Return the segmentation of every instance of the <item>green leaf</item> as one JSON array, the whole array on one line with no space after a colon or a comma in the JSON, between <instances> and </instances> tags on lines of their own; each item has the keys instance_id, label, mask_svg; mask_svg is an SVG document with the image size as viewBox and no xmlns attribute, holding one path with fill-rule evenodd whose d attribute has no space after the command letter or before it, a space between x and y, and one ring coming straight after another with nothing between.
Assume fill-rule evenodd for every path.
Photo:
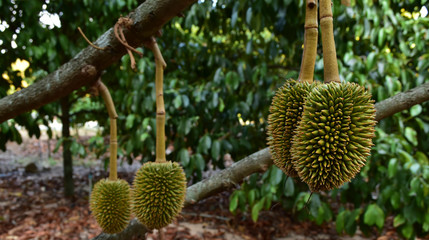
<instances>
[{"instance_id":1,"label":"green leaf","mask_svg":"<svg viewBox=\"0 0 429 240\"><path fill-rule=\"evenodd\" d=\"M380 48L383 47L384 43L386 39L386 33L383 28L381 28L378 33L378 45Z\"/></svg>"},{"instance_id":2,"label":"green leaf","mask_svg":"<svg viewBox=\"0 0 429 240\"><path fill-rule=\"evenodd\" d=\"M265 198L260 199L255 205L253 205L251 213L252 217L252 219L254 222L258 222L257 221L259 215L260 209L261 211L264 205Z\"/></svg>"},{"instance_id":3,"label":"green leaf","mask_svg":"<svg viewBox=\"0 0 429 240\"><path fill-rule=\"evenodd\" d=\"M246 22L249 26L251 24L252 14L252 9L251 7L249 8L248 9L246 13Z\"/></svg>"},{"instance_id":4,"label":"green leaf","mask_svg":"<svg viewBox=\"0 0 429 240\"><path fill-rule=\"evenodd\" d=\"M184 167L188 166L190 159L189 153L187 149L186 148L182 148L179 152L178 154L178 158L182 165Z\"/></svg>"},{"instance_id":5,"label":"green leaf","mask_svg":"<svg viewBox=\"0 0 429 240\"><path fill-rule=\"evenodd\" d=\"M429 214L425 214L425 217L423 225L423 231L428 232L429 230Z\"/></svg>"},{"instance_id":6,"label":"green leaf","mask_svg":"<svg viewBox=\"0 0 429 240\"><path fill-rule=\"evenodd\" d=\"M181 95L182 99L182 103L185 108L189 106L190 101L188 96L186 95Z\"/></svg>"},{"instance_id":7,"label":"green leaf","mask_svg":"<svg viewBox=\"0 0 429 240\"><path fill-rule=\"evenodd\" d=\"M232 11L234 12L232 12L231 21L231 28L234 28L236 24L238 17L238 6L239 2L236 2L236 3Z\"/></svg>"},{"instance_id":8,"label":"green leaf","mask_svg":"<svg viewBox=\"0 0 429 240\"><path fill-rule=\"evenodd\" d=\"M400 200L400 196L399 192L395 191L394 193L393 191L392 197L391 195L390 201L394 209L398 209L400 205L401 201Z\"/></svg>"},{"instance_id":9,"label":"green leaf","mask_svg":"<svg viewBox=\"0 0 429 240\"><path fill-rule=\"evenodd\" d=\"M233 213L237 209L238 203L238 195L236 190L231 196L230 200L229 211Z\"/></svg>"},{"instance_id":10,"label":"green leaf","mask_svg":"<svg viewBox=\"0 0 429 240\"><path fill-rule=\"evenodd\" d=\"M192 156L192 160L194 163L196 167L199 171L203 171L205 168L205 161L202 155L198 153L197 153L193 155Z\"/></svg>"},{"instance_id":11,"label":"green leaf","mask_svg":"<svg viewBox=\"0 0 429 240\"><path fill-rule=\"evenodd\" d=\"M398 153L401 157L400 159L405 161L402 162L406 163L409 163L414 161L413 157L408 153L405 151L401 149L398 149Z\"/></svg>"},{"instance_id":12,"label":"green leaf","mask_svg":"<svg viewBox=\"0 0 429 240\"><path fill-rule=\"evenodd\" d=\"M55 154L59 149L59 148L62 144L64 140L64 139L62 136L57 142L55 147L53 151Z\"/></svg>"},{"instance_id":13,"label":"green leaf","mask_svg":"<svg viewBox=\"0 0 429 240\"><path fill-rule=\"evenodd\" d=\"M226 74L226 82L227 86L231 88L232 90L236 90L238 88L240 80L238 74L235 72L231 71Z\"/></svg>"},{"instance_id":14,"label":"green leaf","mask_svg":"<svg viewBox=\"0 0 429 240\"><path fill-rule=\"evenodd\" d=\"M219 159L220 153L220 149L221 145L219 140L215 140L212 144L211 149L211 154L212 158L216 161Z\"/></svg>"},{"instance_id":15,"label":"green leaf","mask_svg":"<svg viewBox=\"0 0 429 240\"><path fill-rule=\"evenodd\" d=\"M369 205L364 215L364 223L371 226L373 225L377 225L380 229L382 228L384 224L385 216L383 210L376 204L372 204L370 205Z\"/></svg>"},{"instance_id":16,"label":"green leaf","mask_svg":"<svg viewBox=\"0 0 429 240\"><path fill-rule=\"evenodd\" d=\"M219 102L218 99L219 101L219 96L217 92L214 92L212 96L212 100L210 105L208 105L212 108L216 108L217 107Z\"/></svg>"},{"instance_id":17,"label":"green leaf","mask_svg":"<svg viewBox=\"0 0 429 240\"><path fill-rule=\"evenodd\" d=\"M133 126L135 118L135 115L133 114L129 114L126 119L126 123L125 125L126 129L131 129Z\"/></svg>"},{"instance_id":18,"label":"green leaf","mask_svg":"<svg viewBox=\"0 0 429 240\"><path fill-rule=\"evenodd\" d=\"M417 133L414 129L410 127L406 127L405 130L405 136L409 142L410 141L414 146L417 146L418 142L417 137Z\"/></svg>"},{"instance_id":19,"label":"green leaf","mask_svg":"<svg viewBox=\"0 0 429 240\"><path fill-rule=\"evenodd\" d=\"M415 105L410 108L410 113L412 117L418 116L422 111L422 106L419 104Z\"/></svg>"},{"instance_id":20,"label":"green leaf","mask_svg":"<svg viewBox=\"0 0 429 240\"><path fill-rule=\"evenodd\" d=\"M270 179L270 183L273 185L278 185L281 181L283 176L283 172L278 168L276 167L272 167L271 172Z\"/></svg>"},{"instance_id":21,"label":"green leaf","mask_svg":"<svg viewBox=\"0 0 429 240\"><path fill-rule=\"evenodd\" d=\"M140 141L143 143L147 138L148 136L149 138L149 133L146 132L140 135Z\"/></svg>"},{"instance_id":22,"label":"green leaf","mask_svg":"<svg viewBox=\"0 0 429 240\"><path fill-rule=\"evenodd\" d=\"M182 104L182 99L180 95L176 95L175 99L173 101L174 106L177 110Z\"/></svg>"},{"instance_id":23,"label":"green leaf","mask_svg":"<svg viewBox=\"0 0 429 240\"><path fill-rule=\"evenodd\" d=\"M372 53L369 53L367 58L366 67L367 71L369 71L374 67L376 62L375 60L376 54L375 52L370 52Z\"/></svg>"},{"instance_id":24,"label":"green leaf","mask_svg":"<svg viewBox=\"0 0 429 240\"><path fill-rule=\"evenodd\" d=\"M413 233L413 225L409 223L404 227L402 228L401 232L405 238L410 239L412 237Z\"/></svg>"},{"instance_id":25,"label":"green leaf","mask_svg":"<svg viewBox=\"0 0 429 240\"><path fill-rule=\"evenodd\" d=\"M422 151L417 151L414 157L415 157L415 158L419 163L419 164L423 165L427 165L429 164L429 160L425 153L421 152Z\"/></svg>"},{"instance_id":26,"label":"green leaf","mask_svg":"<svg viewBox=\"0 0 429 240\"><path fill-rule=\"evenodd\" d=\"M336 222L336 230L338 234L339 232L339 234L343 232L345 224L345 219L347 213L349 213L345 210L341 212L337 215Z\"/></svg>"},{"instance_id":27,"label":"green leaf","mask_svg":"<svg viewBox=\"0 0 429 240\"><path fill-rule=\"evenodd\" d=\"M347 234L352 235L354 235L357 229L357 221L359 217L360 213L360 209L359 208L351 212L349 213L351 214L346 215L345 220L345 224L344 228L345 228Z\"/></svg>"},{"instance_id":28,"label":"green leaf","mask_svg":"<svg viewBox=\"0 0 429 240\"><path fill-rule=\"evenodd\" d=\"M246 47L246 54L250 54L252 51L252 39L251 39L247 42Z\"/></svg>"},{"instance_id":29,"label":"green leaf","mask_svg":"<svg viewBox=\"0 0 429 240\"><path fill-rule=\"evenodd\" d=\"M190 132L192 125L191 119L187 118L182 118L180 121L178 128L178 131L179 135L184 136L188 134Z\"/></svg>"},{"instance_id":30,"label":"green leaf","mask_svg":"<svg viewBox=\"0 0 429 240\"><path fill-rule=\"evenodd\" d=\"M405 223L406 222L405 218L401 215L399 215L401 214L397 215L394 219L393 225L395 228Z\"/></svg>"},{"instance_id":31,"label":"green leaf","mask_svg":"<svg viewBox=\"0 0 429 240\"><path fill-rule=\"evenodd\" d=\"M225 106L224 102L222 98L220 98L219 101L219 112L223 112L224 110Z\"/></svg>"},{"instance_id":32,"label":"green leaf","mask_svg":"<svg viewBox=\"0 0 429 240\"><path fill-rule=\"evenodd\" d=\"M200 153L202 153L207 154L209 149L210 149L211 145L211 140L210 136L206 135L204 135L200 140L199 142L198 149Z\"/></svg>"},{"instance_id":33,"label":"green leaf","mask_svg":"<svg viewBox=\"0 0 429 240\"><path fill-rule=\"evenodd\" d=\"M413 178L410 183L411 191L410 190L410 195L414 193L416 194L421 190L420 185L421 187L421 183L419 177L413 177Z\"/></svg>"},{"instance_id":34,"label":"green leaf","mask_svg":"<svg viewBox=\"0 0 429 240\"><path fill-rule=\"evenodd\" d=\"M218 68L215 73L213 81L216 83L220 83L221 80L223 76L222 69L223 68Z\"/></svg>"},{"instance_id":35,"label":"green leaf","mask_svg":"<svg viewBox=\"0 0 429 240\"><path fill-rule=\"evenodd\" d=\"M256 189L252 189L248 192L247 196L248 194L248 201L249 205L253 206L251 205L253 205L256 198Z\"/></svg>"},{"instance_id":36,"label":"green leaf","mask_svg":"<svg viewBox=\"0 0 429 240\"><path fill-rule=\"evenodd\" d=\"M294 192L294 183L292 178L290 177L288 177L285 184L285 195L286 197L290 197L293 196Z\"/></svg>"},{"instance_id":37,"label":"green leaf","mask_svg":"<svg viewBox=\"0 0 429 240\"><path fill-rule=\"evenodd\" d=\"M392 158L389 162L388 167L388 176L389 178L393 178L396 174L398 167L397 169L398 162L396 158Z\"/></svg>"},{"instance_id":38,"label":"green leaf","mask_svg":"<svg viewBox=\"0 0 429 240\"><path fill-rule=\"evenodd\" d=\"M264 206L266 210L269 210L271 206L273 197L273 193L270 193L266 195L265 198L265 202Z\"/></svg>"}]
</instances>

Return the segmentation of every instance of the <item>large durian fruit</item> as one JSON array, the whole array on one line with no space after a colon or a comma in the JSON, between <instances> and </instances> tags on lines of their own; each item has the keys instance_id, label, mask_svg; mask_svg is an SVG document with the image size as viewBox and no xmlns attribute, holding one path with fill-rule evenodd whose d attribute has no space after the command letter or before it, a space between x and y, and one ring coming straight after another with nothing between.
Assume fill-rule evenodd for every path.
<instances>
[{"instance_id":1,"label":"large durian fruit","mask_svg":"<svg viewBox=\"0 0 429 240\"><path fill-rule=\"evenodd\" d=\"M183 207L186 193L186 177L182 168L178 163L168 161L163 163L155 162L149 162L144 164L137 172L133 183L132 198L132 206L133 212L139 221L150 229L159 229L166 226L172 222L174 218L178 215Z\"/></svg>"},{"instance_id":2,"label":"large durian fruit","mask_svg":"<svg viewBox=\"0 0 429 240\"><path fill-rule=\"evenodd\" d=\"M297 177L298 174L293 166L290 150L293 136L296 128L301 119L304 103L307 96L315 86L319 85L318 81L313 83L302 82L298 82L290 78L281 88L280 87L273 98L270 108L270 114L268 117L268 143L274 164L290 177Z\"/></svg>"},{"instance_id":3,"label":"large durian fruit","mask_svg":"<svg viewBox=\"0 0 429 240\"><path fill-rule=\"evenodd\" d=\"M304 46L298 82L292 79L288 80L282 87L278 89L272 101L268 118L267 140L274 164L290 177L297 177L298 175L293 166L290 150L292 138L295 133L295 129L301 118L304 102L310 91L320 83L316 82L313 83L315 62L317 55L318 29L317 12L317 1L311 1L307 0L305 5Z\"/></svg>"},{"instance_id":4,"label":"large durian fruit","mask_svg":"<svg viewBox=\"0 0 429 240\"><path fill-rule=\"evenodd\" d=\"M301 120L297 128L296 133L293 139L291 151L294 165L302 181L306 182L312 192L324 191L339 187L344 183L350 181L360 170L364 166L372 145L372 138L374 137L375 115L374 101L371 99L371 95L362 87L354 83L337 83L333 82L315 87L307 98Z\"/></svg>"},{"instance_id":5,"label":"large durian fruit","mask_svg":"<svg viewBox=\"0 0 429 240\"><path fill-rule=\"evenodd\" d=\"M105 232L110 234L122 232L128 224L131 215L130 202L130 189L129 185L126 181L119 179L116 180L102 179L95 184L90 196L90 209L97 222L103 230Z\"/></svg>"}]
</instances>

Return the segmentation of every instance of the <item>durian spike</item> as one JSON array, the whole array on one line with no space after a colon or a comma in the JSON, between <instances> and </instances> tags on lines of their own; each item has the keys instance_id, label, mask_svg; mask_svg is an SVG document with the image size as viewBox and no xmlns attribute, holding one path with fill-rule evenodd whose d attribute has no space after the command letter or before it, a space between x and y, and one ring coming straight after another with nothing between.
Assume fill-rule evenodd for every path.
<instances>
[{"instance_id":1,"label":"durian spike","mask_svg":"<svg viewBox=\"0 0 429 240\"><path fill-rule=\"evenodd\" d=\"M156 94L156 161L154 162L162 163L166 162L165 147L165 111L163 93L163 72L166 65L162 55L155 39L153 37L148 45L148 49L149 47L153 53L155 58L156 70L156 78L155 82Z\"/></svg>"},{"instance_id":2,"label":"durian spike","mask_svg":"<svg viewBox=\"0 0 429 240\"><path fill-rule=\"evenodd\" d=\"M332 82L336 82L340 83L338 67L335 44L333 30L333 16L331 6L332 5L331 0L320 0L320 21L322 37L323 60L324 64L324 82L327 83Z\"/></svg>"},{"instance_id":3,"label":"durian spike","mask_svg":"<svg viewBox=\"0 0 429 240\"><path fill-rule=\"evenodd\" d=\"M318 32L317 10L318 0L307 0L306 3L305 20L305 24L304 29L305 27L304 40L304 47L301 65L298 81L301 81L311 83L313 82L314 74L315 63L317 54Z\"/></svg>"},{"instance_id":4,"label":"durian spike","mask_svg":"<svg viewBox=\"0 0 429 240\"><path fill-rule=\"evenodd\" d=\"M110 157L109 161L110 165L109 180L113 181L117 180L117 125L116 120L118 116L116 112L114 104L108 89L101 81L102 80L98 80L97 86L100 93L105 103L106 109L107 109L110 120Z\"/></svg>"}]
</instances>

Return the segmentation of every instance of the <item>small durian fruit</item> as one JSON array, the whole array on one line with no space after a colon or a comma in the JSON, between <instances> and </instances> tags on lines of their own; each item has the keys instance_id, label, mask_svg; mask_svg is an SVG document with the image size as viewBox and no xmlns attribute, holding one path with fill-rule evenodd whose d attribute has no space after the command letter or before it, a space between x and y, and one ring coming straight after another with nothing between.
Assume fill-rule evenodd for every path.
<instances>
[{"instance_id":1,"label":"small durian fruit","mask_svg":"<svg viewBox=\"0 0 429 240\"><path fill-rule=\"evenodd\" d=\"M172 222L174 218L178 215L183 207L186 193L186 177L182 168L178 163L169 161L165 162L146 162L138 171L133 182L132 199L132 211L140 222L150 229L159 229L166 226Z\"/></svg>"},{"instance_id":2,"label":"small durian fruit","mask_svg":"<svg viewBox=\"0 0 429 240\"><path fill-rule=\"evenodd\" d=\"M270 114L268 117L268 143L270 151L272 155L274 164L290 177L297 177L298 175L293 166L290 150L292 142L292 138L295 133L296 128L302 116L304 102L307 96L315 86L319 85L318 81L313 83L302 82L298 82L290 78L281 88L280 87L273 98L270 108Z\"/></svg>"},{"instance_id":3,"label":"small durian fruit","mask_svg":"<svg viewBox=\"0 0 429 240\"><path fill-rule=\"evenodd\" d=\"M321 85L314 89L308 96L304 108L302 119L297 128L296 134L293 139L291 151L295 168L302 181L306 182L312 192L324 191L339 187L344 183L350 181L360 170L364 166L373 144L372 139L375 135L375 106L370 94L364 88L354 83L332 83Z\"/></svg>"},{"instance_id":4,"label":"small durian fruit","mask_svg":"<svg viewBox=\"0 0 429 240\"><path fill-rule=\"evenodd\" d=\"M111 234L118 233L124 230L128 224L131 212L130 203L130 185L125 181L120 179L116 180L102 179L94 185L90 198L90 209L96 220L104 232Z\"/></svg>"}]
</instances>

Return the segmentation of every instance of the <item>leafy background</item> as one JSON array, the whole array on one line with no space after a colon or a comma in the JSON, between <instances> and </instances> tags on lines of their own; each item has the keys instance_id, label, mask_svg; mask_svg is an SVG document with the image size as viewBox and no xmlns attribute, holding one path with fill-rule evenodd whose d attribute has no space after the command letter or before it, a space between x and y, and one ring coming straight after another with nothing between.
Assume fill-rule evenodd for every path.
<instances>
[{"instance_id":1,"label":"leafy background","mask_svg":"<svg viewBox=\"0 0 429 240\"><path fill-rule=\"evenodd\" d=\"M287 79L297 77L301 60L304 17L303 0L225 0L211 1L205 0L193 5L183 18L175 18L164 27L162 37L158 41L168 66L165 74L166 132L170 151L167 157L183 164L190 184L201 180L205 171L225 168L226 159L238 160L266 146L266 123L269 105L276 89ZM284 176L278 168L272 167L265 173L252 175L230 196L230 209L232 213L249 212L252 219L256 222L260 211L269 209L275 203L279 203L298 219L318 222L335 221L338 232L353 235L358 228L368 234L382 229L388 217L393 217L393 224L405 238L426 235L429 231L429 124L428 103L424 103L380 121L377 127L372 154L361 174L338 190L312 195L309 204L309 215L304 206L310 195L306 185ZM426 82L429 74L429 20L427 16L427 0L351 0L349 8L334 0L334 30L341 80L362 84L370 91L377 102ZM3 78L0 82L0 98L36 81L69 60L87 45L76 30L79 25L90 39L95 39L114 24L117 18L128 13L139 4L135 0L89 1L2 1L0 3L0 52L0 72ZM151 53L143 48L144 57L137 60L138 71L130 70L128 55L105 71L102 79L110 89L119 115L119 157L129 162L138 157L144 162L154 160L155 128L154 62ZM80 89L64 99L0 124L0 146L4 151L7 140L21 142L19 128L24 127L31 136L40 137L40 125L48 126L55 118L76 128L91 120L95 120L103 127L97 136L82 144L70 137L64 137L59 141L76 158L94 152L100 157L106 150L104 137L109 133L108 120L100 98L89 97L86 89ZM44 25L39 18L47 13L57 15L61 22L60 26ZM323 64L320 45L315 72L316 79L323 80ZM12 66L18 58L27 60L31 65L21 72ZM52 131L48 129L49 136L53 138Z\"/></svg>"}]
</instances>

